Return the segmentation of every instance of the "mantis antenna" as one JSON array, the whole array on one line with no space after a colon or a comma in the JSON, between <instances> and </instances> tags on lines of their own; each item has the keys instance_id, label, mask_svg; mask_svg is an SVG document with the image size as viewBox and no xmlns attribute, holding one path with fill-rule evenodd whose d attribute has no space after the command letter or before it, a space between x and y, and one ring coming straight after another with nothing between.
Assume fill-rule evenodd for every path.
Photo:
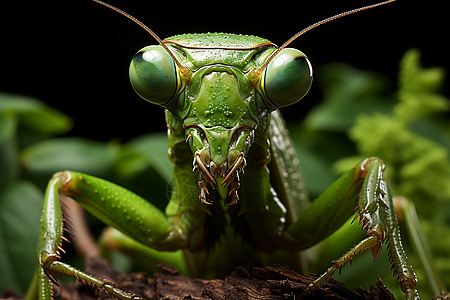
<instances>
[{"instance_id":1,"label":"mantis antenna","mask_svg":"<svg viewBox=\"0 0 450 300\"><path fill-rule=\"evenodd\" d=\"M121 14L126 17L140 26L150 34L165 50L171 57L179 69L181 74L185 77L189 77L189 76L191 72L188 68L184 66L178 61L174 55L158 36L158 35L147 26L137 19L129 14L118 8L114 6L99 0L93 0L93 1L109 8Z\"/></svg>"},{"instance_id":2,"label":"mantis antenna","mask_svg":"<svg viewBox=\"0 0 450 300\"><path fill-rule=\"evenodd\" d=\"M390 0L388 1L382 2L375 4L359 8L344 12L322 20L307 27L297 33L288 40L280 47L276 51L272 53L270 57L269 57L261 68L255 70L254 72L256 76L260 76L265 69L266 69L268 65L272 60L279 52L285 48L292 42L300 36L308 31L321 25L337 19L345 16L365 10L380 6L394 1L396 0Z\"/></svg>"}]
</instances>

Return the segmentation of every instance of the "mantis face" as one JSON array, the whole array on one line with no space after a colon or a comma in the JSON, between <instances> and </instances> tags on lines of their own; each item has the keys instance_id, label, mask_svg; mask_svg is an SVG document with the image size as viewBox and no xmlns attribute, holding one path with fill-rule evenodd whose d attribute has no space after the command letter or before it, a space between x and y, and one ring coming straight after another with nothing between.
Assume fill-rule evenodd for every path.
<instances>
[{"instance_id":1,"label":"mantis face","mask_svg":"<svg viewBox=\"0 0 450 300\"><path fill-rule=\"evenodd\" d=\"M264 39L251 36L218 33L181 35L172 37L163 41L169 50L159 46L150 46L143 49L136 54L131 63L130 70L131 83L138 94L146 100L164 107L176 118L180 120L185 131L185 137L193 156L193 167L199 171L200 201L205 204L213 204L208 199L208 187L219 183L224 186L229 186L229 193L225 204L231 206L237 204L240 181L239 177L246 165L247 154L255 138L258 127L267 127L267 119L271 111L294 103L301 99L309 90L312 80L312 68L306 56L299 50L287 48L272 56L276 49L275 45ZM184 75L167 50L171 53L184 69ZM271 60L262 72L260 68L270 59Z\"/></svg>"}]
</instances>

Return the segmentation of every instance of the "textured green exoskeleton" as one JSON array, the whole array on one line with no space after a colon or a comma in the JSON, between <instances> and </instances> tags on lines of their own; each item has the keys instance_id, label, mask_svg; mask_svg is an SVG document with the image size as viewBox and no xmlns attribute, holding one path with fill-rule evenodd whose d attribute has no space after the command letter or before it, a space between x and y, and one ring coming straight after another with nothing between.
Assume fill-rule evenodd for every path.
<instances>
[{"instance_id":1,"label":"textured green exoskeleton","mask_svg":"<svg viewBox=\"0 0 450 300\"><path fill-rule=\"evenodd\" d=\"M153 248L160 255L159 262L170 262L192 274L199 276L222 273L239 264L277 262L282 255L290 265L300 261L298 252L313 246L341 227L356 210L368 236L340 258L334 261L332 266L310 286L311 293L323 284L339 268L361 251L371 249L375 260L387 240L394 271L408 299L417 299L416 278L403 249L389 185L382 161L376 158L366 159L345 174L312 203L303 189L297 158L283 121L277 109L297 102L306 94L312 82L312 68L306 56L299 50L284 47L278 48L268 40L252 36L218 33L177 35L166 39L159 45L145 47L136 54L131 63L129 71L132 85L141 98L165 108L168 131L169 156L174 165L173 172L174 187L165 213L130 191L98 178L70 171L58 173L49 181L42 217L38 256L42 269L40 273L40 294L44 300L50 298L51 282L57 283L56 275L61 273L85 280L121 299L129 299L135 297L116 288L110 283L81 272L59 260L63 231L63 225L59 203L59 193L74 198L89 212L107 224L119 230L118 239L128 237L128 245ZM114 9L134 20L131 16Z\"/></svg>"}]
</instances>

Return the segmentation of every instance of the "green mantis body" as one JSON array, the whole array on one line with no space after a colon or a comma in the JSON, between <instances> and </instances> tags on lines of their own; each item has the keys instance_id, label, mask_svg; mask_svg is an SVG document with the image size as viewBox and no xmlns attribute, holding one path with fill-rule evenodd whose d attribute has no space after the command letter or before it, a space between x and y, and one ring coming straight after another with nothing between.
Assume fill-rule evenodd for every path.
<instances>
[{"instance_id":1,"label":"green mantis body","mask_svg":"<svg viewBox=\"0 0 450 300\"><path fill-rule=\"evenodd\" d=\"M303 188L297 159L283 121L277 109L295 103L307 93L312 81L312 69L307 57L299 50L284 47L278 48L268 40L251 36L218 33L178 35L164 40L161 45L145 47L137 53L130 65L130 79L135 90L143 98L165 108L168 130L169 158L174 163L173 176L174 186L165 213L132 192L104 180L72 171L58 173L50 180L45 197L37 256L41 265L39 285L41 299L50 299L52 285L60 273L83 279L119 298L128 299L135 297L116 288L110 283L86 274L59 260L63 235L63 224L59 200L61 193L78 201L87 211L132 239L133 243L143 245L158 251L185 251L162 254L162 261L179 263L183 269L198 276L214 273L214 268L221 263L229 268L244 263L262 264L277 261L281 250L286 262L298 262L298 251L304 250L321 241L339 228L356 211L368 236L340 258L309 287L311 292L322 285L335 271L363 250L370 249L376 260L383 243L387 242L394 271L408 299L419 298L415 288L417 281L402 246L399 229L393 207L392 197L383 162L377 158L368 158L346 173L314 201L310 202ZM196 263L182 264L181 255ZM222 257L213 257L212 252L222 253Z\"/></svg>"}]
</instances>

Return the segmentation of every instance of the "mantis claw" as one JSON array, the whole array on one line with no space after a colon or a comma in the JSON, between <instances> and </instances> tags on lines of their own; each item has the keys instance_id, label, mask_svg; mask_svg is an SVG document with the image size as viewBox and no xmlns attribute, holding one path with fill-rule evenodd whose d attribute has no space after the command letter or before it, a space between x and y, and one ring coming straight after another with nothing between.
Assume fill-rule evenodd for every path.
<instances>
[{"instance_id":1,"label":"mantis claw","mask_svg":"<svg viewBox=\"0 0 450 300\"><path fill-rule=\"evenodd\" d=\"M209 191L207 185L206 178L204 178L204 174L206 174L207 180L208 180L213 184L215 184L215 181L211 174L206 167L203 161L198 153L196 153L194 157L193 164L193 169L194 171L197 167L199 170L199 175L198 186L200 190L199 199L202 204L207 205L213 205L212 201L208 200Z\"/></svg>"},{"instance_id":2,"label":"mantis claw","mask_svg":"<svg viewBox=\"0 0 450 300\"><path fill-rule=\"evenodd\" d=\"M207 194L208 195L209 195L209 191L207 187L206 188L206 184L202 181L202 183L199 182L200 192L199 198L201 203L205 205L213 205L213 202L208 200Z\"/></svg>"},{"instance_id":3,"label":"mantis claw","mask_svg":"<svg viewBox=\"0 0 450 300\"><path fill-rule=\"evenodd\" d=\"M237 192L240 186L240 182L239 173L243 171L243 170L246 165L246 161L242 152L235 161L232 166L232 167L222 182L222 186L227 186L231 185L225 205L228 206L233 206L237 204L239 197Z\"/></svg>"},{"instance_id":4,"label":"mantis claw","mask_svg":"<svg viewBox=\"0 0 450 300\"><path fill-rule=\"evenodd\" d=\"M233 164L231 169L225 177L222 183L222 185L228 184L228 180L234 175L236 176L240 171L241 173L246 165L246 161L242 152L238 157Z\"/></svg>"},{"instance_id":5,"label":"mantis claw","mask_svg":"<svg viewBox=\"0 0 450 300\"><path fill-rule=\"evenodd\" d=\"M211 174L207 169L203 161L198 153L196 153L195 156L195 162L194 168L197 167L205 174L206 174L210 181L214 184L215 184L215 181Z\"/></svg>"}]
</instances>

